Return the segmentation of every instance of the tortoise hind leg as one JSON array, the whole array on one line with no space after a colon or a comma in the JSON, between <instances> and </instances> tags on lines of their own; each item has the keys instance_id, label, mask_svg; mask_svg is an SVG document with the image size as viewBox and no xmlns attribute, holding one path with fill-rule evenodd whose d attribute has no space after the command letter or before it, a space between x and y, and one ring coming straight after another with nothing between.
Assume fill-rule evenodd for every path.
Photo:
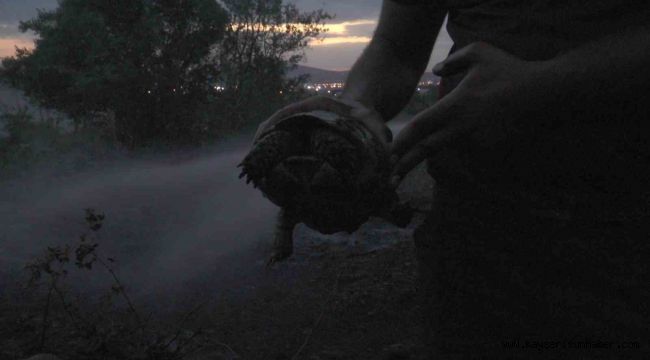
<instances>
[{"instance_id":1,"label":"tortoise hind leg","mask_svg":"<svg viewBox=\"0 0 650 360\"><path fill-rule=\"evenodd\" d=\"M278 214L274 234L271 256L266 266L270 266L274 264L285 260L291 256L293 252L293 231L297 223L297 220L291 211L281 208Z\"/></svg>"}]
</instances>

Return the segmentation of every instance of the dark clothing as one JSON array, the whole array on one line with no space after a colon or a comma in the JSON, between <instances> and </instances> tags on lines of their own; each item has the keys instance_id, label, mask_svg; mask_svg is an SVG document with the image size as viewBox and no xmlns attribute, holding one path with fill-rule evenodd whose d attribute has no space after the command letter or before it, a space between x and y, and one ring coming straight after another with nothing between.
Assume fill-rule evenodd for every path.
<instances>
[{"instance_id":1,"label":"dark clothing","mask_svg":"<svg viewBox=\"0 0 650 360\"><path fill-rule=\"evenodd\" d=\"M571 107L571 101L579 103L581 99L571 99L565 109L553 109L547 113L531 114L522 124L542 124L528 129L518 129L520 136L486 151L470 143L457 145L455 153L457 162L449 164L439 160L432 164L435 179L451 186L458 183L458 165L463 168L465 180L490 191L493 195L528 203L535 211L556 212L571 216L609 218L623 216L637 217L644 215L650 196L650 174L648 163L650 156L650 126L646 124L650 118L650 88L639 89L637 98L612 98L599 104ZM588 42L635 27L644 26L650 19L650 4L633 0L580 0L566 1L544 0L529 1L509 0L439 0L440 4L449 9L448 31L455 43L453 51L476 41L484 41L525 60L544 60L552 58Z\"/></svg>"},{"instance_id":2,"label":"dark clothing","mask_svg":"<svg viewBox=\"0 0 650 360\"><path fill-rule=\"evenodd\" d=\"M486 150L470 143L461 143L429 160L429 171L437 183L434 209L426 221L414 234L422 281L430 345L441 358L580 358L598 359L650 357L650 182L650 88L639 90L637 97L614 99L586 107L577 98L560 110L554 109L546 114L533 114L525 121L544 125L533 129L518 129L520 136ZM581 0L567 1L545 0L437 0L438 5L449 10L448 31L455 43L453 51L476 41L487 42L525 60L543 60L550 59L590 41L648 23L650 3L632 0ZM545 342L546 350L537 350L533 347Z\"/></svg>"},{"instance_id":3,"label":"dark clothing","mask_svg":"<svg viewBox=\"0 0 650 360\"><path fill-rule=\"evenodd\" d=\"M426 340L434 359L623 359L650 358L649 330L650 318L650 268L647 256L650 252L648 240L650 222L583 222L524 217L516 206L509 208L483 200L460 199L453 193L440 191L431 216L414 233L421 289L424 299Z\"/></svg>"},{"instance_id":4,"label":"dark clothing","mask_svg":"<svg viewBox=\"0 0 650 360\"><path fill-rule=\"evenodd\" d=\"M635 24L642 24L648 20L644 13L648 8L647 2L632 0L572 0L568 1L550 0L439 0L439 4L449 10L448 31L455 44L459 48L479 40L487 42L525 60L543 60L552 58L570 49L603 36L618 32Z\"/></svg>"}]
</instances>

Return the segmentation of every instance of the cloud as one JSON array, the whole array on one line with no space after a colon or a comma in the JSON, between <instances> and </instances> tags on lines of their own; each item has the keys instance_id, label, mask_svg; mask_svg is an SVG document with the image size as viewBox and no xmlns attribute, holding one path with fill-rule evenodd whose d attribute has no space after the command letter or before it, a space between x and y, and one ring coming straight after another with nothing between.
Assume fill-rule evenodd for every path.
<instances>
[{"instance_id":1,"label":"cloud","mask_svg":"<svg viewBox=\"0 0 650 360\"><path fill-rule=\"evenodd\" d=\"M358 19L350 21L336 22L326 24L327 32L324 33L322 38L316 41L312 41L310 45L319 47L324 46L330 46L344 44L367 44L371 39L371 35L377 23L377 20L367 19Z\"/></svg>"},{"instance_id":2,"label":"cloud","mask_svg":"<svg viewBox=\"0 0 650 360\"><path fill-rule=\"evenodd\" d=\"M334 22L327 24L328 31L320 41L312 41L310 44L311 48L307 54L306 63L311 66L335 70L342 70L350 68L354 62L361 54L366 45L370 42L374 30L377 24L377 20L367 18L365 19L355 19L344 21ZM429 68L445 59L449 50L453 44L453 42L446 31L446 21L438 37L428 67Z\"/></svg>"},{"instance_id":3,"label":"cloud","mask_svg":"<svg viewBox=\"0 0 650 360\"><path fill-rule=\"evenodd\" d=\"M359 19L336 23L334 27L337 31L333 32L329 38L325 38L322 43L316 42L310 43L311 47L307 52L306 65L324 69L337 70L346 70L350 68L356 60L362 53L367 44L370 40L376 23L376 21L367 19L363 20ZM447 54L453 43L446 30L446 22L438 37L427 68L429 69L446 58ZM366 29L366 35L360 35L359 32L363 26L371 26L370 30Z\"/></svg>"},{"instance_id":4,"label":"cloud","mask_svg":"<svg viewBox=\"0 0 650 360\"><path fill-rule=\"evenodd\" d=\"M319 9L323 9L329 13L335 15L337 21L345 21L359 19L370 19L378 17L381 7L382 0L326 0L295 0L291 2L296 4L298 8L304 11L309 11Z\"/></svg>"},{"instance_id":5,"label":"cloud","mask_svg":"<svg viewBox=\"0 0 650 360\"><path fill-rule=\"evenodd\" d=\"M17 23L22 20L27 20L37 15L37 9L51 10L57 7L57 0L0 0L0 23Z\"/></svg>"},{"instance_id":6,"label":"cloud","mask_svg":"<svg viewBox=\"0 0 650 360\"><path fill-rule=\"evenodd\" d=\"M322 36L322 41L315 41L311 43L312 49L308 51L308 65L332 69L346 69L350 67L362 52L366 45L370 40L380 12L382 0L293 0L300 10L307 11L322 9L337 16L327 26L330 30ZM56 8L57 0L0 0L0 53L0 57L14 54L14 46L25 47L33 47L31 37L27 34L20 34L17 29L18 21L34 17L37 13L36 8L51 9ZM432 64L441 61L446 55L451 43L448 35L444 31L439 38L431 60Z\"/></svg>"},{"instance_id":7,"label":"cloud","mask_svg":"<svg viewBox=\"0 0 650 360\"><path fill-rule=\"evenodd\" d=\"M344 44L367 44L371 39L370 37L362 36L340 36L336 37L331 37L325 38L321 40L310 43L310 45L318 47L323 46L328 46Z\"/></svg>"},{"instance_id":8,"label":"cloud","mask_svg":"<svg viewBox=\"0 0 650 360\"><path fill-rule=\"evenodd\" d=\"M365 31L366 31L369 25L373 30L376 26L377 22L378 21L370 19L356 19L356 20L340 22L338 23L329 23L325 26L328 28L328 34L335 35L349 35L352 30L351 28L356 29L360 27Z\"/></svg>"},{"instance_id":9,"label":"cloud","mask_svg":"<svg viewBox=\"0 0 650 360\"><path fill-rule=\"evenodd\" d=\"M16 24L0 23L0 39L5 38L11 38L19 36L21 34L18 28L18 25Z\"/></svg>"},{"instance_id":10,"label":"cloud","mask_svg":"<svg viewBox=\"0 0 650 360\"><path fill-rule=\"evenodd\" d=\"M26 47L30 49L34 47L33 41L34 37L32 33L21 33L18 28L19 22L34 18L37 14L37 9L51 10L57 7L57 0L0 0L0 58L14 55L16 46L22 48Z\"/></svg>"}]
</instances>

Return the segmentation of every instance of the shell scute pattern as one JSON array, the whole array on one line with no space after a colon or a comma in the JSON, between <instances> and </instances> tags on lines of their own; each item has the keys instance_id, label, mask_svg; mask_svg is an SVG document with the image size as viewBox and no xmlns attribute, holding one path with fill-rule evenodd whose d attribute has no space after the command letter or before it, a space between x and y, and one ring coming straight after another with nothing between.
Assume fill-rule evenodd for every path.
<instances>
[{"instance_id":1,"label":"shell scute pattern","mask_svg":"<svg viewBox=\"0 0 650 360\"><path fill-rule=\"evenodd\" d=\"M330 234L341 231L353 232L372 216L384 212L398 200L394 190L389 185L388 148L372 134L360 120L342 117L335 114L323 112L312 112L294 115L282 120L256 139L252 149L242 162L242 174L263 192L267 198L282 208L276 232L274 260L280 260L289 256L292 242L291 231L296 223L301 222L322 233Z\"/></svg>"}]
</instances>

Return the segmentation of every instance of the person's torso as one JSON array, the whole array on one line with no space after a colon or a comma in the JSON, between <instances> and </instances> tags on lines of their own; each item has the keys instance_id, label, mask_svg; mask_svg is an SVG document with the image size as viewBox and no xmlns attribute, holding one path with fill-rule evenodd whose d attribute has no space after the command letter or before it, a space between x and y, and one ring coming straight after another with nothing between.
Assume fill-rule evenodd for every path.
<instances>
[{"instance_id":1,"label":"person's torso","mask_svg":"<svg viewBox=\"0 0 650 360\"><path fill-rule=\"evenodd\" d=\"M526 60L540 60L549 59L563 52L595 39L615 32L635 23L644 23L647 19L645 12L649 7L644 1L628 0L502 0L438 0L448 9L449 15L447 29L457 48L479 40L488 42Z\"/></svg>"},{"instance_id":2,"label":"person's torso","mask_svg":"<svg viewBox=\"0 0 650 360\"><path fill-rule=\"evenodd\" d=\"M649 154L647 128L643 121L650 118L650 96L645 93L624 103L594 104L590 113L572 113L570 119L562 119L563 125L546 134L533 134L533 139L514 139L510 143L487 152L483 149L472 148L472 144L462 144L456 149L466 174L477 184L495 193L510 197L516 201L526 198L539 205L560 208L566 204L578 202L583 207L611 207L616 202L616 206L638 208L647 202L650 177L647 162ZM451 52L477 41L487 42L525 60L548 60L588 42L644 22L649 4L632 0L580 0L568 1L546 0L441 0L449 8L448 31L455 45ZM453 171L436 172L434 168L431 173L441 185L458 186L461 182L457 174L444 178Z\"/></svg>"}]
</instances>

